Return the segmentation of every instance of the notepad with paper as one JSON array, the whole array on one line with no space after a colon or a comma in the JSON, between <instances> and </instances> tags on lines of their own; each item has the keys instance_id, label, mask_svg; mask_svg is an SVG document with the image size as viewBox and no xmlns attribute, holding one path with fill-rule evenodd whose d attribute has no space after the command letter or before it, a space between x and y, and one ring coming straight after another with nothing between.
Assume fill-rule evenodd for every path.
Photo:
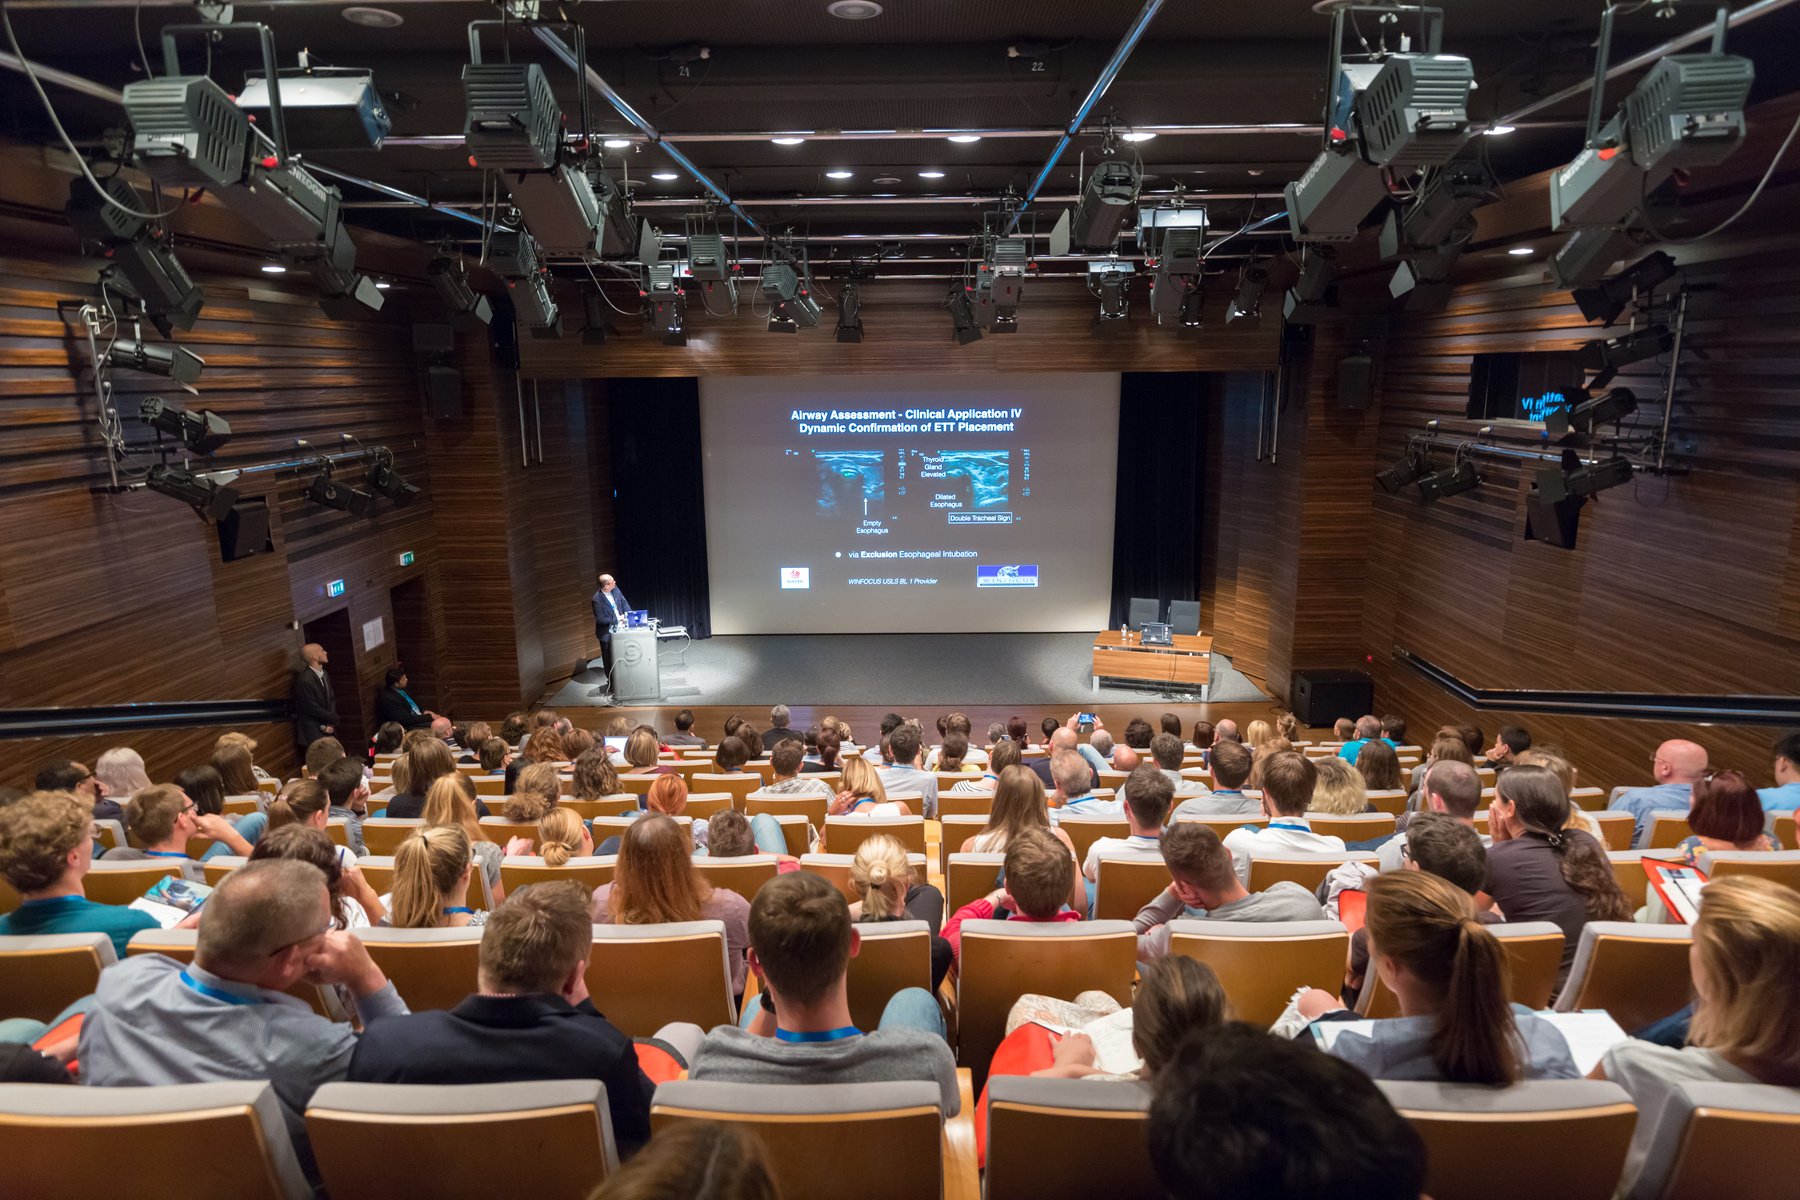
<instances>
[{"instance_id":1,"label":"notepad with paper","mask_svg":"<svg viewBox=\"0 0 1800 1200\"><path fill-rule=\"evenodd\" d=\"M1132 1009L1125 1008L1078 1027L1065 1026L1039 1019L1034 1022L1062 1037L1075 1032L1087 1035L1094 1044L1097 1070L1113 1075L1128 1075L1137 1072L1143 1065L1132 1044Z\"/></svg>"},{"instance_id":2,"label":"notepad with paper","mask_svg":"<svg viewBox=\"0 0 1800 1200\"><path fill-rule=\"evenodd\" d=\"M1597 1066L1607 1050L1629 1036L1603 1009L1578 1012L1537 1011L1533 1015L1548 1022L1563 1034L1579 1072L1585 1077ZM1315 1022L1310 1028L1320 1047L1328 1050L1344 1032L1353 1032L1369 1036L1377 1022L1373 1020Z\"/></svg>"}]
</instances>

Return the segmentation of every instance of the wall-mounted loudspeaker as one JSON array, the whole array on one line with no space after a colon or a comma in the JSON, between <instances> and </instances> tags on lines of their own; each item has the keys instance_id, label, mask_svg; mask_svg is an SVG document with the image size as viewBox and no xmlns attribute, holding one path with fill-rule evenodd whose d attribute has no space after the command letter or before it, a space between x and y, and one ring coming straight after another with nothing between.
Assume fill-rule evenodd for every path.
<instances>
[{"instance_id":1,"label":"wall-mounted loudspeaker","mask_svg":"<svg viewBox=\"0 0 1800 1200\"><path fill-rule=\"evenodd\" d=\"M1348 354L1340 360L1338 388L1338 406L1344 409L1365 410L1370 402L1373 368L1373 357L1366 353Z\"/></svg>"},{"instance_id":2,"label":"wall-mounted loudspeaker","mask_svg":"<svg viewBox=\"0 0 1800 1200\"><path fill-rule=\"evenodd\" d=\"M270 517L266 499L256 498L238 501L218 523L217 528L222 561L229 562L274 549L270 532Z\"/></svg>"},{"instance_id":3,"label":"wall-mounted loudspeaker","mask_svg":"<svg viewBox=\"0 0 1800 1200\"><path fill-rule=\"evenodd\" d=\"M1314 728L1328 728L1340 717L1357 718L1373 711L1373 687L1368 675L1359 671L1329 670L1295 671L1291 679L1290 701L1293 710L1303 725Z\"/></svg>"},{"instance_id":4,"label":"wall-mounted loudspeaker","mask_svg":"<svg viewBox=\"0 0 1800 1200\"><path fill-rule=\"evenodd\" d=\"M430 416L436 419L460 419L463 415L462 382L460 371L452 367L436 365L426 367L426 383Z\"/></svg>"}]
</instances>

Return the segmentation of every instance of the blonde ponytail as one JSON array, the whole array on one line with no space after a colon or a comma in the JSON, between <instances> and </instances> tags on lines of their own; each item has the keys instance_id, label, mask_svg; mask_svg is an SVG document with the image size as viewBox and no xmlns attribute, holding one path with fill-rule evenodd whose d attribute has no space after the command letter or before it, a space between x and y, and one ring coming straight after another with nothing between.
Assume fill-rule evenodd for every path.
<instances>
[{"instance_id":1,"label":"blonde ponytail","mask_svg":"<svg viewBox=\"0 0 1800 1200\"><path fill-rule=\"evenodd\" d=\"M906 890L911 880L911 867L904 848L898 840L889 835L884 834L865 838L854 855L850 870L851 881L861 898L864 919L888 919L903 911Z\"/></svg>"},{"instance_id":2,"label":"blonde ponytail","mask_svg":"<svg viewBox=\"0 0 1800 1200\"><path fill-rule=\"evenodd\" d=\"M472 846L467 834L457 825L425 827L401 843L395 854L390 923L397 928L433 928L441 925L446 895L454 889L472 861Z\"/></svg>"}]
</instances>

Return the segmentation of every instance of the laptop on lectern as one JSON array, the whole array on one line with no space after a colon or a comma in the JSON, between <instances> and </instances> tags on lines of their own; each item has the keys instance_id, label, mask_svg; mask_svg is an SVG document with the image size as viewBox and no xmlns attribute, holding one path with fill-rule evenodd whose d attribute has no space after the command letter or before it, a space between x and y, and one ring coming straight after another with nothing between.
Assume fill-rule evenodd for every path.
<instances>
[{"instance_id":1,"label":"laptop on lectern","mask_svg":"<svg viewBox=\"0 0 1800 1200\"><path fill-rule=\"evenodd\" d=\"M1172 646L1171 628L1169 624L1161 622L1147 622L1142 626L1141 644L1146 645Z\"/></svg>"}]
</instances>

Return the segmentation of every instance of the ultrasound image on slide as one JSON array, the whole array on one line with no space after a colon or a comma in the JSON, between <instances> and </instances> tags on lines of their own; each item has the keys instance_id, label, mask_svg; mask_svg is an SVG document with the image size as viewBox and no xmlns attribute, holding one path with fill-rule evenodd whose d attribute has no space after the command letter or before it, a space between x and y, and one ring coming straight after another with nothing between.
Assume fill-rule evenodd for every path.
<instances>
[{"instance_id":1,"label":"ultrasound image on slide","mask_svg":"<svg viewBox=\"0 0 1800 1200\"><path fill-rule=\"evenodd\" d=\"M817 505L820 516L841 517L867 517L881 515L886 499L885 451L813 451L821 485Z\"/></svg>"},{"instance_id":2,"label":"ultrasound image on slide","mask_svg":"<svg viewBox=\"0 0 1800 1200\"><path fill-rule=\"evenodd\" d=\"M974 508L979 509L1008 506L1010 497L1010 451L944 451L939 455L941 475L945 478L965 477L969 480L970 498Z\"/></svg>"}]
</instances>

